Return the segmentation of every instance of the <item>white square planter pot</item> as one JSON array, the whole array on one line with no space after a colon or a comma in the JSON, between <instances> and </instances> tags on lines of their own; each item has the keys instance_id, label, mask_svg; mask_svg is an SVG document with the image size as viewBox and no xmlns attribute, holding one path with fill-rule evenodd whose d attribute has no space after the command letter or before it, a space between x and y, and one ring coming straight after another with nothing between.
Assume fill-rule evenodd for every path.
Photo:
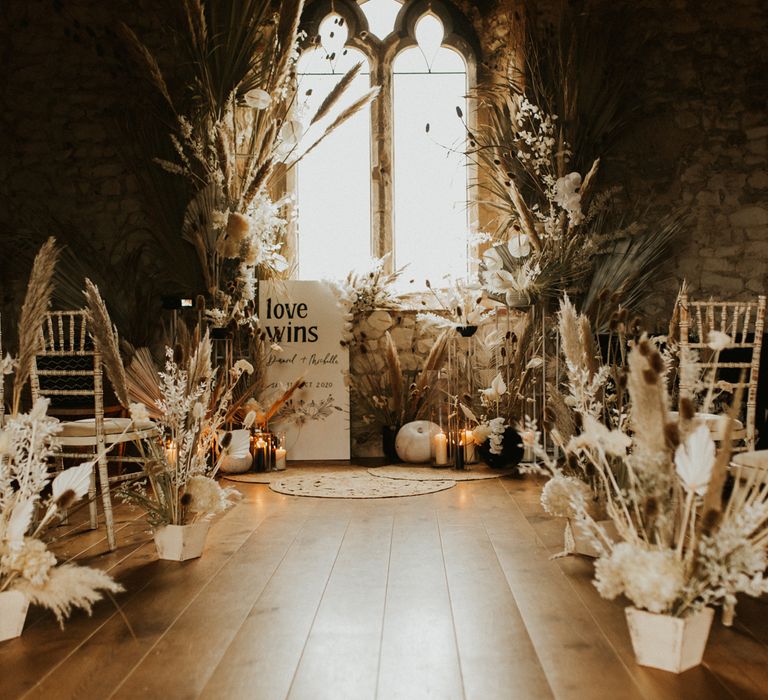
<instances>
[{"instance_id":1,"label":"white square planter pot","mask_svg":"<svg viewBox=\"0 0 768 700\"><path fill-rule=\"evenodd\" d=\"M564 547L567 554L578 554L594 558L600 557L601 553L593 542L592 538L588 535L580 521L573 519L567 519L564 536L565 542ZM611 541L616 542L620 539L612 520L607 520L599 520L595 522L600 525Z\"/></svg>"},{"instance_id":2,"label":"white square planter pot","mask_svg":"<svg viewBox=\"0 0 768 700\"><path fill-rule=\"evenodd\" d=\"M668 615L652 613L629 606L625 610L632 644L638 664L676 673L680 673L701 663L713 619L714 612L712 608L706 608L684 618L679 618Z\"/></svg>"},{"instance_id":3,"label":"white square planter pot","mask_svg":"<svg viewBox=\"0 0 768 700\"><path fill-rule=\"evenodd\" d=\"M200 522L184 525L166 525L154 530L154 538L159 558L167 560L180 561L201 557L210 525L210 521L200 521Z\"/></svg>"},{"instance_id":4,"label":"white square planter pot","mask_svg":"<svg viewBox=\"0 0 768 700\"><path fill-rule=\"evenodd\" d=\"M29 604L29 600L21 593L17 591L12 590L0 592L0 641L2 641L20 636L22 632L26 617Z\"/></svg>"}]
</instances>

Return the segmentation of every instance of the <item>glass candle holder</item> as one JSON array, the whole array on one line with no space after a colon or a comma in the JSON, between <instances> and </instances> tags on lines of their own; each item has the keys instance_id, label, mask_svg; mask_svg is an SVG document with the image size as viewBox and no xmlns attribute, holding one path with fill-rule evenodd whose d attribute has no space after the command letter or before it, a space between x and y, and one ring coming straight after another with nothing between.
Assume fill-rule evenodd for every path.
<instances>
[{"instance_id":1,"label":"glass candle holder","mask_svg":"<svg viewBox=\"0 0 768 700\"><path fill-rule=\"evenodd\" d=\"M286 436L285 432L278 432L273 434L274 436L275 450L274 467L275 471L280 471L285 470L287 466L286 461L287 457L286 440Z\"/></svg>"},{"instance_id":2,"label":"glass candle holder","mask_svg":"<svg viewBox=\"0 0 768 700\"><path fill-rule=\"evenodd\" d=\"M252 432L250 445L253 462L253 470L257 472L266 472L274 470L274 466L275 448L272 434L268 431L256 430Z\"/></svg>"}]
</instances>

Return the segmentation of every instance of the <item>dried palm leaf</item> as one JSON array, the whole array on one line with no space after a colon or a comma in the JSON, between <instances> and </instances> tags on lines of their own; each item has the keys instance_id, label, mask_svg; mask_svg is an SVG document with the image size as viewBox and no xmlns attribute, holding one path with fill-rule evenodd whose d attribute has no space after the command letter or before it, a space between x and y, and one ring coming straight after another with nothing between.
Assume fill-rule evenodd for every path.
<instances>
[{"instance_id":1,"label":"dried palm leaf","mask_svg":"<svg viewBox=\"0 0 768 700\"><path fill-rule=\"evenodd\" d=\"M86 311L92 336L101 353L106 372L118 400L124 408L128 408L130 402L127 387L125 370L119 350L120 346L117 330L111 321L108 311L96 285L92 283L90 279L86 279L84 293L86 300Z\"/></svg>"},{"instance_id":2,"label":"dried palm leaf","mask_svg":"<svg viewBox=\"0 0 768 700\"><path fill-rule=\"evenodd\" d=\"M281 397L272 404L265 414L264 421L265 424L275 416L282 407L293 395L298 389L304 386L305 382L302 376L301 378L297 379Z\"/></svg>"},{"instance_id":3,"label":"dried palm leaf","mask_svg":"<svg viewBox=\"0 0 768 700\"><path fill-rule=\"evenodd\" d=\"M401 365L397 348L388 330L385 334L384 360L387 370L391 394L392 406L392 410L395 416L399 417L398 423L401 423L405 409L403 385L404 379Z\"/></svg>"},{"instance_id":4,"label":"dried palm leaf","mask_svg":"<svg viewBox=\"0 0 768 700\"><path fill-rule=\"evenodd\" d=\"M157 402L162 400L162 394L159 384L159 375L157 367L148 348L144 347L136 349L132 360L126 369L126 381L128 394L131 401L141 403L146 406L151 417L155 418L160 416L160 412L157 406Z\"/></svg>"}]
</instances>

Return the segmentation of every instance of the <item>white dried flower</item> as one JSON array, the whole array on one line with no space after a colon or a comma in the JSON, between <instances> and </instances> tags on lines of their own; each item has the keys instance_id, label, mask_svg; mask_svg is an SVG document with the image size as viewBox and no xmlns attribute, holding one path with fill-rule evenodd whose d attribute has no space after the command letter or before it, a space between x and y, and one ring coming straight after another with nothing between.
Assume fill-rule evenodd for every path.
<instances>
[{"instance_id":1,"label":"white dried flower","mask_svg":"<svg viewBox=\"0 0 768 700\"><path fill-rule=\"evenodd\" d=\"M592 491L586 483L575 477L556 474L543 487L540 499L542 506L547 513L555 517L566 517L571 518L577 515L576 504L588 502L592 497Z\"/></svg>"},{"instance_id":2,"label":"white dried flower","mask_svg":"<svg viewBox=\"0 0 768 700\"><path fill-rule=\"evenodd\" d=\"M38 586L44 585L48 579L50 569L56 565L56 559L43 542L39 540L28 537L17 547L9 547L0 558L0 566L8 571L19 575L33 585Z\"/></svg>"},{"instance_id":3,"label":"white dried flower","mask_svg":"<svg viewBox=\"0 0 768 700\"><path fill-rule=\"evenodd\" d=\"M144 423L150 421L150 417L146 405L137 402L129 404L129 411L131 419L134 423Z\"/></svg>"},{"instance_id":4,"label":"white dried flower","mask_svg":"<svg viewBox=\"0 0 768 700\"><path fill-rule=\"evenodd\" d=\"M245 373L249 375L253 373L254 369L253 365L245 359L238 359L233 368L237 374Z\"/></svg>"},{"instance_id":5,"label":"white dried flower","mask_svg":"<svg viewBox=\"0 0 768 700\"><path fill-rule=\"evenodd\" d=\"M204 516L209 516L225 511L229 503L228 493L223 489L219 485L216 481L208 477L196 475L189 478L186 488L186 492L190 497L190 503L189 508L191 512Z\"/></svg>"},{"instance_id":6,"label":"white dried flower","mask_svg":"<svg viewBox=\"0 0 768 700\"><path fill-rule=\"evenodd\" d=\"M719 352L731 346L732 340L730 336L720 331L714 330L710 330L707 335L707 344L710 349Z\"/></svg>"},{"instance_id":7,"label":"white dried flower","mask_svg":"<svg viewBox=\"0 0 768 700\"><path fill-rule=\"evenodd\" d=\"M89 489L94 464L91 462L86 462L76 467L69 468L58 474L52 483L52 497L54 501L58 501L62 495L68 491L71 491L73 496L71 502L74 502L85 496Z\"/></svg>"},{"instance_id":8,"label":"white dried flower","mask_svg":"<svg viewBox=\"0 0 768 700\"><path fill-rule=\"evenodd\" d=\"M245 93L244 98L243 98L246 105L254 109L262 110L268 108L272 102L272 96L266 91L259 88L255 88Z\"/></svg>"}]
</instances>

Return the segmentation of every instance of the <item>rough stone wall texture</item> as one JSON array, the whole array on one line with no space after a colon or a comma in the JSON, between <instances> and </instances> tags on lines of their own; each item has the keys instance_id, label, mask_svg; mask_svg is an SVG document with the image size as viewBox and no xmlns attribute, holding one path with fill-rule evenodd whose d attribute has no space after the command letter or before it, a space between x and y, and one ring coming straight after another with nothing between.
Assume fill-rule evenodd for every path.
<instances>
[{"instance_id":1,"label":"rough stone wall texture","mask_svg":"<svg viewBox=\"0 0 768 700\"><path fill-rule=\"evenodd\" d=\"M687 278L693 296L738 299L752 297L768 289L768 3L750 0L643 0L637 4L641 30L649 36L637 87L638 116L617 147L606 175L624 183L633 199L646 200L655 212L683 202L691 208L691 219L673 254L661 270L661 279L647 299L646 312L657 321L668 317L680 281Z\"/></svg>"},{"instance_id":2,"label":"rough stone wall texture","mask_svg":"<svg viewBox=\"0 0 768 700\"><path fill-rule=\"evenodd\" d=\"M675 289L684 277L691 283L693 295L740 298L766 290L768 263L768 108L768 5L762 0L620 0L637 8L638 31L650 37L638 70L636 119L605 163L606 179L623 184L632 198L647 202L654 212L685 202L693 210L688 228L661 273L663 279L649 293L646 310L660 322L668 315ZM153 17L146 2L123 0L6 0L0 12L2 35L0 43L0 225L3 237L23 230L42 234L77 230L105 250L148 225L134 179L121 160L111 117L133 99L99 54L86 28L114 29L119 19L151 34ZM513 34L516 7L511 0L470 3L459 0L479 33L487 65L498 67ZM0 275L10 276L13 264L0 260Z\"/></svg>"}]
</instances>

